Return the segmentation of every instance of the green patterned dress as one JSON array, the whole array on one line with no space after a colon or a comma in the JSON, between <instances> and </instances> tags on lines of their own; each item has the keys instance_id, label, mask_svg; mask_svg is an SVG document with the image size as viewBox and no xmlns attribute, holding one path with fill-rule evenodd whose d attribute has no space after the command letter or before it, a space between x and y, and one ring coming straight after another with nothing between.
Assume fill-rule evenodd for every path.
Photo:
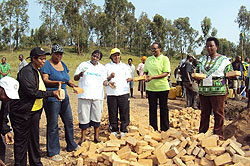
<instances>
[{"instance_id":1,"label":"green patterned dress","mask_svg":"<svg viewBox=\"0 0 250 166\"><path fill-rule=\"evenodd\" d=\"M196 68L196 72L206 74L206 79L200 81L199 86L199 91L198 93L205 96L209 96L226 95L228 91L228 90L225 77L226 73L233 70L231 63L227 57L222 55L220 55L214 58L212 58L208 55L206 55L201 57L197 66Z\"/></svg>"}]
</instances>

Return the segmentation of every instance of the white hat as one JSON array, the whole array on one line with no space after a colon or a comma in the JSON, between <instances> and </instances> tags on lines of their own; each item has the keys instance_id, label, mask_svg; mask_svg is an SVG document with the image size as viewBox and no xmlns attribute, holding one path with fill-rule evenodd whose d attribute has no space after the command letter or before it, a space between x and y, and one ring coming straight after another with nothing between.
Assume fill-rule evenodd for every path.
<instances>
[{"instance_id":1,"label":"white hat","mask_svg":"<svg viewBox=\"0 0 250 166\"><path fill-rule=\"evenodd\" d=\"M6 76L1 79L0 80L0 87L2 87L5 91L6 95L11 99L19 99L18 91L19 87L19 82L13 78L8 76Z\"/></svg>"}]
</instances>

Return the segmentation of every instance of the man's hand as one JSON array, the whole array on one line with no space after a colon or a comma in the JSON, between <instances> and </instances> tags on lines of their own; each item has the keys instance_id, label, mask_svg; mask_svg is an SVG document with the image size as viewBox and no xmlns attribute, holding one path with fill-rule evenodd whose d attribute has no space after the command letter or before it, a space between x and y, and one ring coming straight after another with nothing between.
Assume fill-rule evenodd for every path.
<instances>
[{"instance_id":1,"label":"man's hand","mask_svg":"<svg viewBox=\"0 0 250 166\"><path fill-rule=\"evenodd\" d=\"M6 166L4 162L0 159L0 166Z\"/></svg>"},{"instance_id":2,"label":"man's hand","mask_svg":"<svg viewBox=\"0 0 250 166\"><path fill-rule=\"evenodd\" d=\"M6 144L10 145L14 143L14 140L12 132L7 132L9 133L5 134L5 140Z\"/></svg>"}]
</instances>

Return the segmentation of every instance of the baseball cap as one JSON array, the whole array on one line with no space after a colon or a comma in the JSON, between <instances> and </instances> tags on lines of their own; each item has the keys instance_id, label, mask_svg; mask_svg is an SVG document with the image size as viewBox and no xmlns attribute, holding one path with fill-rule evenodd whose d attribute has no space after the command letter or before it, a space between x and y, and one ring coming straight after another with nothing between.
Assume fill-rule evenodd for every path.
<instances>
[{"instance_id":1,"label":"baseball cap","mask_svg":"<svg viewBox=\"0 0 250 166\"><path fill-rule=\"evenodd\" d=\"M19 87L19 82L13 78L8 76L6 76L1 79L0 80L0 88L1 86L4 90L7 96L11 99L19 99L18 91Z\"/></svg>"},{"instance_id":2,"label":"baseball cap","mask_svg":"<svg viewBox=\"0 0 250 166\"><path fill-rule=\"evenodd\" d=\"M119 51L121 50L117 48L113 48L111 51L110 55L114 54L115 53L122 53Z\"/></svg>"},{"instance_id":3,"label":"baseball cap","mask_svg":"<svg viewBox=\"0 0 250 166\"><path fill-rule=\"evenodd\" d=\"M56 44L52 46L52 53L58 53L56 52L60 53L63 53L63 49L61 45L57 44Z\"/></svg>"},{"instance_id":4,"label":"baseball cap","mask_svg":"<svg viewBox=\"0 0 250 166\"><path fill-rule=\"evenodd\" d=\"M50 53L43 50L44 49L40 47L36 47L32 49L30 53L30 58L33 57L37 57L43 55L50 55Z\"/></svg>"}]
</instances>

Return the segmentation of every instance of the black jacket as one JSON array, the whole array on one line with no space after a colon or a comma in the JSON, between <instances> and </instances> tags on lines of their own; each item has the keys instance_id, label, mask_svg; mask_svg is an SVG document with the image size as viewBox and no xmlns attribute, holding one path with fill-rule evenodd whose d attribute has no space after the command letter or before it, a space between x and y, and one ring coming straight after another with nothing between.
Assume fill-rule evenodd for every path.
<instances>
[{"instance_id":1,"label":"black jacket","mask_svg":"<svg viewBox=\"0 0 250 166\"><path fill-rule=\"evenodd\" d=\"M9 113L9 102L5 103L6 102L2 102L0 113L0 134L4 135L10 131L11 131L10 127L7 125L9 121L7 117Z\"/></svg>"},{"instance_id":2,"label":"black jacket","mask_svg":"<svg viewBox=\"0 0 250 166\"><path fill-rule=\"evenodd\" d=\"M37 70L33 69L32 63L29 63L28 65L21 69L21 70L18 74L17 79L19 82L19 95L20 99L11 101L11 105L10 114L12 114L20 118L28 119L32 108L36 99L46 98L49 97L53 96L53 91L42 91L38 90L39 86L39 76ZM43 75L40 72L41 76Z\"/></svg>"}]
</instances>

